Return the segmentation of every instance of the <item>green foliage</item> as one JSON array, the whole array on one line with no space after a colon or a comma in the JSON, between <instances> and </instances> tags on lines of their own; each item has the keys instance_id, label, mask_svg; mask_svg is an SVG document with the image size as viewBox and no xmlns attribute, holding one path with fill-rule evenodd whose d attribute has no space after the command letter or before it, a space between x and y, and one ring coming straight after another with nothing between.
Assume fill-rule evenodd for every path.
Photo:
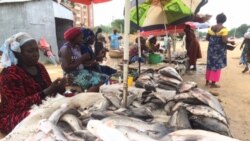
<instances>
[{"instance_id":1,"label":"green foliage","mask_svg":"<svg viewBox=\"0 0 250 141\"><path fill-rule=\"evenodd\" d=\"M234 36L238 38L243 37L248 28L250 28L250 25L244 24L240 25L239 27L231 29L229 32L229 36Z\"/></svg>"},{"instance_id":2,"label":"green foliage","mask_svg":"<svg viewBox=\"0 0 250 141\"><path fill-rule=\"evenodd\" d=\"M117 31L121 33L121 32L125 32L123 31L124 29L124 19L114 19L116 20L112 21L111 26L112 24L112 29L117 29ZM137 30L131 27L130 29L130 33L133 34L136 32L137 32Z\"/></svg>"}]
</instances>

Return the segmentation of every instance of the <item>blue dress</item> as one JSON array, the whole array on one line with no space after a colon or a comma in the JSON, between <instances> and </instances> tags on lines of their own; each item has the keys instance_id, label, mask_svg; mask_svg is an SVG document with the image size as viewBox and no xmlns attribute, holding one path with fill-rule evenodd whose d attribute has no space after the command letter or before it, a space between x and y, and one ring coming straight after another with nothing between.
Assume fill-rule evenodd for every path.
<instances>
[{"instance_id":1,"label":"blue dress","mask_svg":"<svg viewBox=\"0 0 250 141\"><path fill-rule=\"evenodd\" d=\"M208 34L210 35L208 48L207 55L207 70L219 70L227 66L227 48L225 43L223 42L222 37L223 36L227 36L228 32L226 28L222 28L219 32L216 33L210 29L209 28Z\"/></svg>"}]
</instances>

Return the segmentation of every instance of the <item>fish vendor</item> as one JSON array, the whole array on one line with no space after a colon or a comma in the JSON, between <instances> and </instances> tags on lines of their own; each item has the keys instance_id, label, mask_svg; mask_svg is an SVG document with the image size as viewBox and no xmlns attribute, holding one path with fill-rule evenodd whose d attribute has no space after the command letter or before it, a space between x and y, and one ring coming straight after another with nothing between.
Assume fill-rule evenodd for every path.
<instances>
[{"instance_id":1,"label":"fish vendor","mask_svg":"<svg viewBox=\"0 0 250 141\"><path fill-rule=\"evenodd\" d=\"M41 104L44 99L49 96L54 96L58 93L63 93L65 89L65 80L60 78L59 78L52 82L47 71L43 65L38 62L39 56L39 52L38 45L35 39L26 33L21 32L14 35L7 39L1 47L1 50L3 53L1 60L2 64L4 68L0 75L0 83L1 87L0 92L1 99L0 108L0 132L7 134L20 122L28 115L32 105L37 104Z\"/></svg>"}]
</instances>

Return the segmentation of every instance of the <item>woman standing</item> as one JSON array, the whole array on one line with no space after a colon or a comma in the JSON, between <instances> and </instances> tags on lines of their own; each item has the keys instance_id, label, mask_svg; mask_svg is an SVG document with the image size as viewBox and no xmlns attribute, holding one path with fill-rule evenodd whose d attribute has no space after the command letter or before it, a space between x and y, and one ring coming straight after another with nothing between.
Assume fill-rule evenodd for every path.
<instances>
[{"instance_id":1,"label":"woman standing","mask_svg":"<svg viewBox=\"0 0 250 141\"><path fill-rule=\"evenodd\" d=\"M188 58L189 56L189 67L186 69L188 69L188 71L193 64L193 68L192 70L196 71L196 65L197 59L201 58L202 57L200 48L200 44L199 44L198 40L197 40L194 32L189 25L186 25L185 30L184 28L185 35L186 33L185 42L187 53Z\"/></svg>"},{"instance_id":2,"label":"woman standing","mask_svg":"<svg viewBox=\"0 0 250 141\"><path fill-rule=\"evenodd\" d=\"M228 38L228 29L225 27L223 25L227 18L225 17L227 16L222 13L218 15L217 14L216 21L217 19L217 24L211 27L208 31L207 38L206 38L209 42L207 54L207 61L206 80L206 86L210 84L211 82L211 88L219 88L220 86L216 84L220 79L221 71L221 69L227 66L227 59L226 57L227 53L227 49L226 44L229 43L234 45L236 43L233 41L229 41Z\"/></svg>"},{"instance_id":3,"label":"woman standing","mask_svg":"<svg viewBox=\"0 0 250 141\"><path fill-rule=\"evenodd\" d=\"M241 45L240 49L244 48L244 52L245 52L244 56L241 56L245 58L243 59L246 60L245 64L246 66L244 70L241 72L243 73L247 72L249 70L250 58L250 29L249 27L247 31L244 35L244 40L242 44Z\"/></svg>"},{"instance_id":4,"label":"woman standing","mask_svg":"<svg viewBox=\"0 0 250 141\"><path fill-rule=\"evenodd\" d=\"M5 41L4 45L1 48L3 55L1 60L4 68L0 75L0 94L1 98L0 107L0 132L4 133L8 133L20 122L28 115L32 105L37 104L41 104L43 99L44 101L47 96L53 96L59 93L63 93L64 91L65 79L57 79L52 83L48 73L45 68L42 64L38 63L39 55L39 51L38 46L36 40L26 33L17 33Z\"/></svg>"}]
</instances>

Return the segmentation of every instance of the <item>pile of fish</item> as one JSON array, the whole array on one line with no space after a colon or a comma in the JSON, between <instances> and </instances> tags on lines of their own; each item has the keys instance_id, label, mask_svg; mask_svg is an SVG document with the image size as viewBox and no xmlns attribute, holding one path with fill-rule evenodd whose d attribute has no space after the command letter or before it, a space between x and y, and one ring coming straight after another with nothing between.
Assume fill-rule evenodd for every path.
<instances>
[{"instance_id":1,"label":"pile of fish","mask_svg":"<svg viewBox=\"0 0 250 141\"><path fill-rule=\"evenodd\" d=\"M11 140L40 141L44 140L49 141L93 141L97 140L106 141L185 141L189 140L196 141L204 140L211 141L239 141L232 138L228 126L228 121L224 112L217 98L212 95L208 92L197 87L196 82L184 82L177 72L172 68L167 67L155 73L151 70L147 71L140 76L136 82L136 87L129 87L128 91L127 108L122 107L122 93L123 84L103 85L100 89L100 93L81 93L72 97L67 97L59 96L46 101L41 105L32 109L30 115L26 118L9 134L2 140ZM158 84L172 85L171 89L161 89Z\"/></svg>"}]
</instances>

